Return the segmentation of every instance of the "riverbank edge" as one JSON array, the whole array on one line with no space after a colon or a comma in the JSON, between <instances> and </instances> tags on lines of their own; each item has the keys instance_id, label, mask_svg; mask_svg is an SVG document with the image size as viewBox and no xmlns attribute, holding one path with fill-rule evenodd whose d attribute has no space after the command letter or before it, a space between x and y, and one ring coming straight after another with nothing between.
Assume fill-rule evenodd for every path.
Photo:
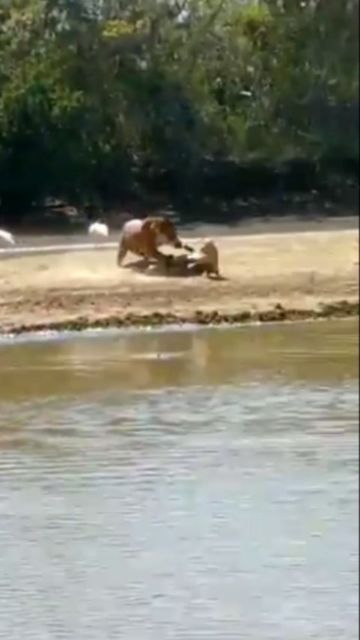
<instances>
[{"instance_id":1,"label":"riverbank edge","mask_svg":"<svg viewBox=\"0 0 360 640\"><path fill-rule=\"evenodd\" d=\"M348 218L358 219L358 191L353 196L343 201L336 202L324 196L319 200L308 194L297 194L290 198L262 197L236 198L228 200L196 202L186 206L163 199L149 199L145 201L131 201L126 205L115 205L104 208L98 214L111 228L113 232L120 233L124 223L133 216L143 218L149 215L166 215L172 218L180 229L219 224L234 226L241 225L246 227L260 221L286 223L287 219L296 220L303 226L319 220L325 225ZM40 233L56 236L61 235L70 235L86 230L90 221L80 208L65 206L47 216L40 212L28 213L21 224L10 221L5 217L0 224L4 225L16 235L21 234L27 236Z\"/></svg>"},{"instance_id":2,"label":"riverbank edge","mask_svg":"<svg viewBox=\"0 0 360 640\"><path fill-rule=\"evenodd\" d=\"M319 303L316 308L285 308L280 302L269 309L259 310L237 310L222 313L216 310L197 310L185 313L163 312L139 313L135 312L91 318L84 315L66 319L33 323L14 323L2 328L0 325L0 335L20 335L29 333L58 332L66 331L77 332L99 329L134 328L154 328L158 327L192 325L197 326L227 326L245 324L257 324L319 320L343 319L359 316L359 301L340 300L326 303Z\"/></svg>"}]
</instances>

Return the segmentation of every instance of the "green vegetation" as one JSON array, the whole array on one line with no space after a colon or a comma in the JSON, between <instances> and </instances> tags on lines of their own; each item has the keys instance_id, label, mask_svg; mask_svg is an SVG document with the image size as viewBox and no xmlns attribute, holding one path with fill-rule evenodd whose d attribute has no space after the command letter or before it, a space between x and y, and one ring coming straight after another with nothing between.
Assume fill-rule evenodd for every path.
<instances>
[{"instance_id":1,"label":"green vegetation","mask_svg":"<svg viewBox=\"0 0 360 640\"><path fill-rule=\"evenodd\" d=\"M236 0L27 0L0 0L0 196L3 213L10 212L13 222L32 204L41 202L47 197L58 197L74 203L110 203L147 190L194 194L206 190L223 195L238 195L250 176L259 187L290 166L357 173L358 161L358 0L260 0L246 3Z\"/></svg>"}]
</instances>

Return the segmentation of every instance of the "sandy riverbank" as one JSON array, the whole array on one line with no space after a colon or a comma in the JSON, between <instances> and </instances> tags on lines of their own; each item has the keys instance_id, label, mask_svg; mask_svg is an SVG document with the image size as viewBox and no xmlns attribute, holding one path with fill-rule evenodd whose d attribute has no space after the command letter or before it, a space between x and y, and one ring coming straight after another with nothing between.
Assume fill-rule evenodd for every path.
<instances>
[{"instance_id":1,"label":"sandy riverbank","mask_svg":"<svg viewBox=\"0 0 360 640\"><path fill-rule=\"evenodd\" d=\"M50 329L78 329L92 327L171 324L181 322L217 323L256 320L262 321L324 317L340 317L358 314L358 232L354 230L337 230L243 236L221 237L217 238L224 281L214 281L204 278L169 278L136 272L129 268L118 269L115 264L115 250L20 257L0 262L0 332L19 332ZM191 240L194 247L199 246L199 241ZM130 256L127 262L135 262Z\"/></svg>"}]
</instances>

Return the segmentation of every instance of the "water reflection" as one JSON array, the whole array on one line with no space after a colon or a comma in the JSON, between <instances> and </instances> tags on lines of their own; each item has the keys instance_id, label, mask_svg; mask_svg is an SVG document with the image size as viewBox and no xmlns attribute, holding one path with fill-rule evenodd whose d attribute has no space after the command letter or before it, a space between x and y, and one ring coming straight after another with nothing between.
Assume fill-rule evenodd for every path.
<instances>
[{"instance_id":1,"label":"water reflection","mask_svg":"<svg viewBox=\"0 0 360 640\"><path fill-rule=\"evenodd\" d=\"M110 337L7 345L0 350L0 638L43 640L50 638L74 638L82 640L215 639L323 640L356 638L358 569L357 342L357 323L336 323L205 331L118 334Z\"/></svg>"},{"instance_id":2,"label":"water reflection","mask_svg":"<svg viewBox=\"0 0 360 640\"><path fill-rule=\"evenodd\" d=\"M83 337L66 341L60 340L0 347L0 399L6 400L47 396L113 388L138 389L157 388L198 384L223 384L230 381L279 378L312 384L353 378L358 375L358 353L357 323L344 322L262 327L251 327L229 330L184 331L119 334L108 337Z\"/></svg>"}]
</instances>

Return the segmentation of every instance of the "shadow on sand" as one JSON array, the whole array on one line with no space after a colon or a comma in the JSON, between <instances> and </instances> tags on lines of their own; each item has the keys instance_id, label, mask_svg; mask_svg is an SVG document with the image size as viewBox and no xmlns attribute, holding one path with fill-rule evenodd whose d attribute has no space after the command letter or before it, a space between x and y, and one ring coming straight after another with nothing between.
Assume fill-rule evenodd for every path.
<instances>
[{"instance_id":1,"label":"shadow on sand","mask_svg":"<svg viewBox=\"0 0 360 640\"><path fill-rule=\"evenodd\" d=\"M144 259L140 259L128 263L122 266L121 268L130 270L136 273L140 273L149 277L154 276L158 276L170 278L183 278L185 279L204 276L205 274L195 269L191 269L186 262L175 261L165 269L161 264L154 262L149 262ZM208 279L219 281L229 280L220 274L206 274Z\"/></svg>"}]
</instances>

